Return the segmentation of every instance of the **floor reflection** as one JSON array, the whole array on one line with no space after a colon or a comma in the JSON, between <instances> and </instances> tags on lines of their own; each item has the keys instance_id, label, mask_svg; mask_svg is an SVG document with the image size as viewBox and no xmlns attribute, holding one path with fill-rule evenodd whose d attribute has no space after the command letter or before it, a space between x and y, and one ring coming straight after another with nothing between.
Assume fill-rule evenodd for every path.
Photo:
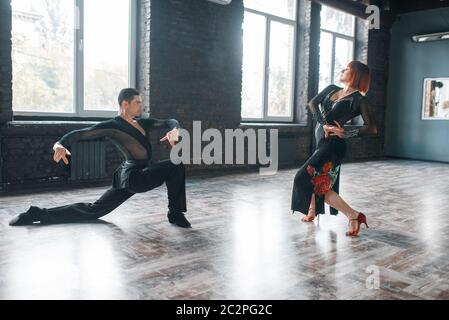
<instances>
[{"instance_id":1,"label":"floor reflection","mask_svg":"<svg viewBox=\"0 0 449 320\"><path fill-rule=\"evenodd\" d=\"M110 225L101 225L97 223L94 229L85 224L80 224L68 226L36 227L28 227L26 238L19 238L10 249L3 253L6 258L3 262L2 267L3 278L2 285L3 296L12 299L112 299L125 298L126 296L123 284L123 273L117 259L119 253L115 247L113 233L118 231ZM23 232L23 230L15 230L15 232ZM14 236L10 231L9 236Z\"/></svg>"}]
</instances>

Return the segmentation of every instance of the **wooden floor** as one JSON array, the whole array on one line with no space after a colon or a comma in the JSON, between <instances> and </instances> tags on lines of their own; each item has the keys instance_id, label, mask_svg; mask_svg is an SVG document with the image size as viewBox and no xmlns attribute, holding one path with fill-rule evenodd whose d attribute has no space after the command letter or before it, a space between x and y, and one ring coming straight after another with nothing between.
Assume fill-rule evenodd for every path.
<instances>
[{"instance_id":1,"label":"wooden floor","mask_svg":"<svg viewBox=\"0 0 449 320\"><path fill-rule=\"evenodd\" d=\"M362 230L361 237L353 239L346 237L347 222L344 216L322 216L319 223L301 224L299 214L292 215L290 209L291 189L295 170L284 170L273 176L260 176L256 173L230 175L222 177L188 179L187 188L189 218L194 228L188 230L172 226L166 220L166 191L164 187L133 197L100 222L47 226L9 227L8 222L15 214L27 210L30 204L45 207L57 206L75 202L93 202L105 188L100 188L4 197L0 198L0 299L449 299L449 164L401 160L387 160L342 165L341 195L356 209L366 213L371 228Z\"/></svg>"}]
</instances>

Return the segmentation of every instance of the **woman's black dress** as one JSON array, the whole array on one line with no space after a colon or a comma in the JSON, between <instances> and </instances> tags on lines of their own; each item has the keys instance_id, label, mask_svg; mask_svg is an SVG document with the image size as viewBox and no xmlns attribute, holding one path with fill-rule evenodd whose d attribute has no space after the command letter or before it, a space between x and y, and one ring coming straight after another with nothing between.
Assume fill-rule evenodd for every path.
<instances>
[{"instance_id":1,"label":"woman's black dress","mask_svg":"<svg viewBox=\"0 0 449 320\"><path fill-rule=\"evenodd\" d=\"M331 96L342 88L331 84L310 101L309 108L313 117L317 123L315 129L316 149L310 158L304 163L295 176L292 194L292 202L291 209L307 215L313 193L315 196L315 214L324 214L324 196L327 191L332 190L338 193L339 189L340 165L346 153L346 139L351 137L368 135L376 133L376 127L372 116L370 103L368 102L367 98L358 92L355 92L337 101L332 101ZM331 136L325 137L323 125L327 124L332 125L336 125L334 121L337 121L342 127L348 121L362 114L364 125L358 129L350 130L345 130L344 138L340 138L336 136ZM334 215L338 214L337 210L331 207L330 212Z\"/></svg>"}]
</instances>

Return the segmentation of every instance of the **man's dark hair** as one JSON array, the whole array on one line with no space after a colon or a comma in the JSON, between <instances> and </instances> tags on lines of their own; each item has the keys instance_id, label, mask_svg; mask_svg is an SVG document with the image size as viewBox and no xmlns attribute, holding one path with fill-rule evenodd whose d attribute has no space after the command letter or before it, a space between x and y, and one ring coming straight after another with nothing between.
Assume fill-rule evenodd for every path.
<instances>
[{"instance_id":1,"label":"man's dark hair","mask_svg":"<svg viewBox=\"0 0 449 320\"><path fill-rule=\"evenodd\" d=\"M139 96L140 94L136 89L132 88L125 88L121 90L118 97L118 102L121 107L122 101L127 101L128 103L132 103L131 102L135 96Z\"/></svg>"}]
</instances>

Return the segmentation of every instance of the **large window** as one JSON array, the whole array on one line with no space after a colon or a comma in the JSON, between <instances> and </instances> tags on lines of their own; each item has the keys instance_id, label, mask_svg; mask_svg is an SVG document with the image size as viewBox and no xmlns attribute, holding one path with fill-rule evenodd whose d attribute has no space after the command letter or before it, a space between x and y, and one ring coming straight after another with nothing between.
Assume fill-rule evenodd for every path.
<instances>
[{"instance_id":1,"label":"large window","mask_svg":"<svg viewBox=\"0 0 449 320\"><path fill-rule=\"evenodd\" d=\"M242 119L247 120L272 121L293 121L294 92L295 44L297 0L244 0L245 10L243 28L243 68L242 97Z\"/></svg>"},{"instance_id":2,"label":"large window","mask_svg":"<svg viewBox=\"0 0 449 320\"><path fill-rule=\"evenodd\" d=\"M135 0L12 0L13 17L12 22L13 95L13 110L16 115L97 116L104 116L108 117L117 113L117 95L121 88L135 86L134 62L135 58L134 24L135 20Z\"/></svg>"},{"instance_id":3,"label":"large window","mask_svg":"<svg viewBox=\"0 0 449 320\"><path fill-rule=\"evenodd\" d=\"M346 67L347 63L354 59L355 17L351 15L335 9L323 5L321 9L321 22L320 43L319 92L330 84L334 83L341 86L339 79L342 70Z\"/></svg>"}]
</instances>

